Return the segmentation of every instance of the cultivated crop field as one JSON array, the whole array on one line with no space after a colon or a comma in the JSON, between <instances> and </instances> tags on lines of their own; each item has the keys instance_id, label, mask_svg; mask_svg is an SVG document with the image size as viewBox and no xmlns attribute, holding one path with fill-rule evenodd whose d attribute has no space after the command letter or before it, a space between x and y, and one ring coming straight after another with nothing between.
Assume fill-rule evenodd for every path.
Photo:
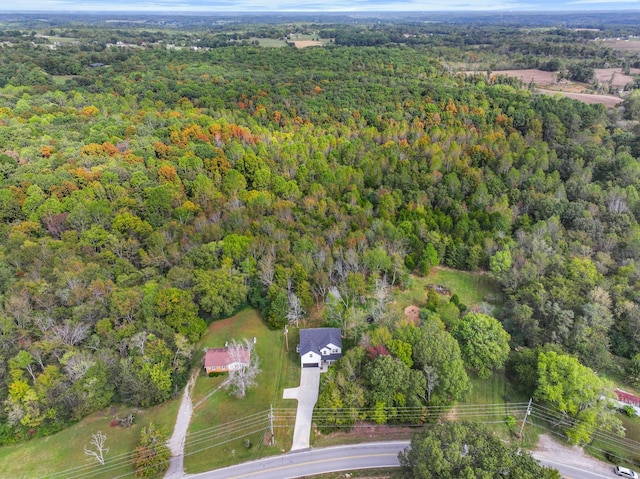
<instances>
[{"instance_id":1,"label":"cultivated crop field","mask_svg":"<svg viewBox=\"0 0 640 479\"><path fill-rule=\"evenodd\" d=\"M503 75L518 78L522 81L525 86L532 82L537 86L546 86L555 85L558 80L558 72L551 72L535 69L522 69L520 70L506 70L492 71L490 75Z\"/></svg>"},{"instance_id":2,"label":"cultivated crop field","mask_svg":"<svg viewBox=\"0 0 640 479\"><path fill-rule=\"evenodd\" d=\"M640 52L640 39L605 39L596 41L607 47L628 52Z\"/></svg>"},{"instance_id":3,"label":"cultivated crop field","mask_svg":"<svg viewBox=\"0 0 640 479\"><path fill-rule=\"evenodd\" d=\"M603 86L610 86L617 88L621 88L634 81L634 77L630 75L639 75L640 73L640 69L631 69L629 75L624 74L621 68L608 68L606 69L595 69L595 79Z\"/></svg>"},{"instance_id":4,"label":"cultivated crop field","mask_svg":"<svg viewBox=\"0 0 640 479\"><path fill-rule=\"evenodd\" d=\"M525 86L533 83L537 92L551 95L558 94L581 101L588 104L604 104L607 108L615 106L622 101L622 98L612 95L597 94L588 92L590 86L564 79L558 80L558 73L544 71L536 69L523 69L521 70L507 70L493 71L491 75L503 75L518 78L522 81ZM632 76L624 75L620 68L610 68L608 69L595 69L595 76L599 83L605 87L612 86L620 89L633 80Z\"/></svg>"}]
</instances>

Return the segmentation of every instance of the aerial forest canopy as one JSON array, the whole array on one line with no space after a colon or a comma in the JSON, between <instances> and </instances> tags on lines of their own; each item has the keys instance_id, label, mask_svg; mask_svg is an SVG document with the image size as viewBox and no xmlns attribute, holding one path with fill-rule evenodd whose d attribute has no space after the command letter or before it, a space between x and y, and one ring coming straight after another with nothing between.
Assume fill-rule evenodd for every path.
<instances>
[{"instance_id":1,"label":"aerial forest canopy","mask_svg":"<svg viewBox=\"0 0 640 479\"><path fill-rule=\"evenodd\" d=\"M391 285L402 288L411 273L424 274L437 264L468 270L488 269L507 295L500 318L514 341L530 346L557 344L595 370L608 364L610 352L630 358L640 350L640 297L638 291L640 248L640 172L635 135L612 125L602 105L587 105L570 99L536 95L491 77L452 75L424 45L365 47L333 45L311 49L271 49L239 44L201 51L146 47L84 48L17 43L3 46L0 78L0 443L50 432L117 401L146 407L170 398L185 384L197 341L208 323L250 305L260 309L271 328L283 328L296 301L299 313L337 297L353 304L370 295L382 277ZM458 391L443 384L432 392L435 398L456 397Z\"/></svg>"}]
</instances>

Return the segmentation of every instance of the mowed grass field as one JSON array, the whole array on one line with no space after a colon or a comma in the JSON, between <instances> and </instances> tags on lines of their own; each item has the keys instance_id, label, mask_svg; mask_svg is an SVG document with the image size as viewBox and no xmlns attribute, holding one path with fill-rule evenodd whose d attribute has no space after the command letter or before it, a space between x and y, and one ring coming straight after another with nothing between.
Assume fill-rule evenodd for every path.
<instances>
[{"instance_id":1,"label":"mowed grass field","mask_svg":"<svg viewBox=\"0 0 640 479\"><path fill-rule=\"evenodd\" d=\"M133 477L134 470L130 462L131 453L139 443L141 430L151 422L156 426L164 428L171 434L179 405L179 399L175 399L146 410L125 407L113 408L96 413L59 433L43 438L37 438L24 443L0 448L0 477L10 479L31 479L35 478L66 479L82 478L111 479L115 477ZM83 452L83 447L90 444L91 434L101 430L107 437L105 445L110 450L105 456L105 464L100 466L95 459L88 458ZM130 413L135 415L134 425L130 428L110 427L110 423L116 416L125 417Z\"/></svg>"},{"instance_id":2,"label":"mowed grass field","mask_svg":"<svg viewBox=\"0 0 640 479\"><path fill-rule=\"evenodd\" d=\"M282 399L283 388L299 386L299 360L295 351L298 335L297 330L290 328L289 337L289 353L286 349L283 330L270 331L256 310L244 309L232 318L213 322L202 341L202 347L222 347L227 340L256 339L256 350L260 360L261 373L256 387L249 389L245 398L237 399L223 389L210 394L222 384L226 376L207 377L202 370L197 379L192 396L195 408L186 442L185 470L189 473L195 473L289 450L293 431L293 421L286 422L278 421L274 422L275 444L270 446L265 438L269 439L269 407L297 407L296 401ZM245 440L250 440L250 448L246 445Z\"/></svg>"},{"instance_id":3,"label":"mowed grass field","mask_svg":"<svg viewBox=\"0 0 640 479\"><path fill-rule=\"evenodd\" d=\"M411 304L420 308L426 305L426 293L429 285L437 285L446 287L453 294L457 294L461 302L470 308L479 307L484 303L497 307L496 301L499 299L500 291L491 279L486 275L481 273L453 270L445 268L433 268L427 277L412 276L410 287L396 292L391 307L398 314L404 314L404 309Z\"/></svg>"}]
</instances>

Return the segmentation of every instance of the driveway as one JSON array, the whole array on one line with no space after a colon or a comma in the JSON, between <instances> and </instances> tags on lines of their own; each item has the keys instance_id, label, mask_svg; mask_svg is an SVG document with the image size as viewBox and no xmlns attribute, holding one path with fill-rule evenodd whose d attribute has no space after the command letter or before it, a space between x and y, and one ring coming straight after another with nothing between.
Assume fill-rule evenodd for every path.
<instances>
[{"instance_id":1,"label":"driveway","mask_svg":"<svg viewBox=\"0 0 640 479\"><path fill-rule=\"evenodd\" d=\"M306 449L310 448L310 439L313 410L318 398L319 388L320 368L301 368L301 372L300 387L285 389L283 395L283 399L298 399L298 404L292 446L291 451Z\"/></svg>"},{"instance_id":2,"label":"driveway","mask_svg":"<svg viewBox=\"0 0 640 479\"><path fill-rule=\"evenodd\" d=\"M192 402L190 394L196 380L198 371L192 374L185 388L177 416L173 434L167 444L171 452L170 463L169 467L165 474L165 479L174 479L184 477L184 450L185 442L193 410Z\"/></svg>"}]
</instances>

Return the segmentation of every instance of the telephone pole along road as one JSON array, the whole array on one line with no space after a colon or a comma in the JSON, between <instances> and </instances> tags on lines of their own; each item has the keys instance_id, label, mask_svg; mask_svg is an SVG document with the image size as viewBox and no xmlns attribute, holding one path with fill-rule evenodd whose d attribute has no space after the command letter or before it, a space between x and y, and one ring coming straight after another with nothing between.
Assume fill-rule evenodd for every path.
<instances>
[{"instance_id":1,"label":"telephone pole along road","mask_svg":"<svg viewBox=\"0 0 640 479\"><path fill-rule=\"evenodd\" d=\"M283 455L266 458L229 467L198 474L184 476L189 479L291 479L328 473L342 471L399 467L398 453L410 445L409 441L391 441L331 447L294 452ZM564 478L596 479L614 478L612 467L610 475L603 475L578 467L542 460L542 464L559 470Z\"/></svg>"}]
</instances>

